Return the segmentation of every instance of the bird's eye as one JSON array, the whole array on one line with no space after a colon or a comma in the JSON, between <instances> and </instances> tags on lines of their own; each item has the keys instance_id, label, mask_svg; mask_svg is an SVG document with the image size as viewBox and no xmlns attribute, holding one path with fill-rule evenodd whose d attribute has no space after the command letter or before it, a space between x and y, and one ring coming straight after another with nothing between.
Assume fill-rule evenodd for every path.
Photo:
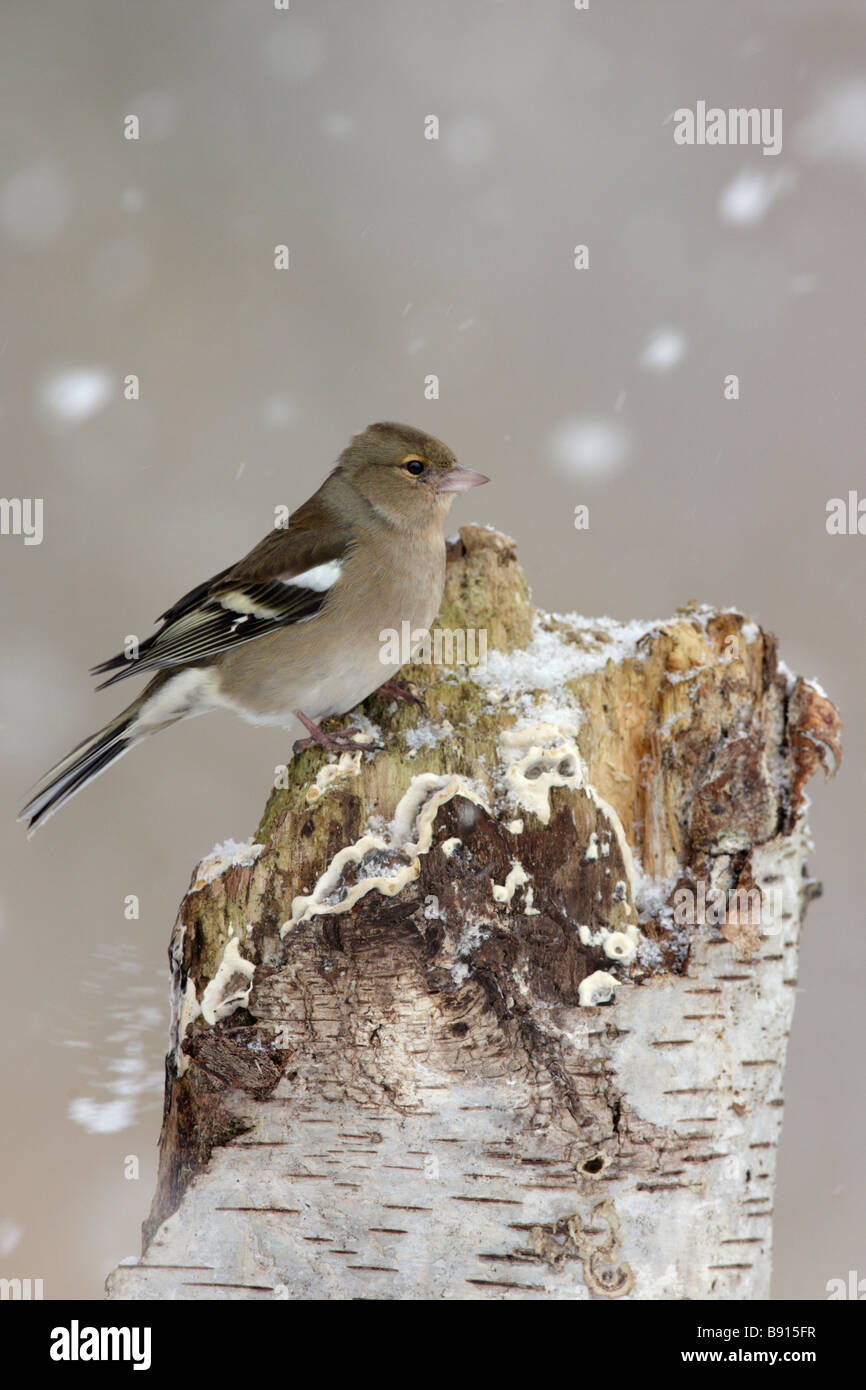
<instances>
[{"instance_id":1,"label":"bird's eye","mask_svg":"<svg viewBox=\"0 0 866 1390\"><path fill-rule=\"evenodd\" d=\"M411 457L404 460L404 466L409 473L414 476L419 476L424 470L425 465L422 459Z\"/></svg>"}]
</instances>

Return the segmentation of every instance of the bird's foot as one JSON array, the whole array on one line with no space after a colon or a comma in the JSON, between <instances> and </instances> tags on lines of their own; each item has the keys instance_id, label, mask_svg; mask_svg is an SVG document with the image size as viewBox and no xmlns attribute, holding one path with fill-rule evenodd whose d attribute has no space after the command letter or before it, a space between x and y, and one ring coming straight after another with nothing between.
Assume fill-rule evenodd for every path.
<instances>
[{"instance_id":1,"label":"bird's foot","mask_svg":"<svg viewBox=\"0 0 866 1390\"><path fill-rule=\"evenodd\" d=\"M370 751L382 747L371 740L358 729L353 727L332 733L326 731L299 710L295 710L294 714L308 731L309 737L296 740L293 745L293 752L297 753L307 748L318 746L337 752L354 751Z\"/></svg>"},{"instance_id":2,"label":"bird's foot","mask_svg":"<svg viewBox=\"0 0 866 1390\"><path fill-rule=\"evenodd\" d=\"M419 709L424 707L422 699L406 685L396 681L386 681L374 693L384 698L393 698L418 705Z\"/></svg>"}]
</instances>

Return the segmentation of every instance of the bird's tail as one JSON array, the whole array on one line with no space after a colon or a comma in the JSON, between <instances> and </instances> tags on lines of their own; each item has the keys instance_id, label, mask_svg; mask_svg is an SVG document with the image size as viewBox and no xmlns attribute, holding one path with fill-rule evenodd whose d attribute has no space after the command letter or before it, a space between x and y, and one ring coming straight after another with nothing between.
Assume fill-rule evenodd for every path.
<instances>
[{"instance_id":1,"label":"bird's tail","mask_svg":"<svg viewBox=\"0 0 866 1390\"><path fill-rule=\"evenodd\" d=\"M87 784L98 776L146 736L150 729L140 732L135 728L142 701L140 697L103 728L77 746L40 779L42 785L23 808L18 819L26 822L31 833Z\"/></svg>"}]
</instances>

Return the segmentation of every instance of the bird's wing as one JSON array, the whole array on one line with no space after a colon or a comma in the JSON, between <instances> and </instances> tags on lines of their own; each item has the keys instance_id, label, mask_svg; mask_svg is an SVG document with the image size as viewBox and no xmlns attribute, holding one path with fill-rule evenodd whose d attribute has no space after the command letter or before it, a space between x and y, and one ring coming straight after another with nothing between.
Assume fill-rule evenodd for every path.
<instances>
[{"instance_id":1,"label":"bird's wing","mask_svg":"<svg viewBox=\"0 0 866 1390\"><path fill-rule=\"evenodd\" d=\"M351 531L331 514L323 517L321 507L309 513L309 504L291 516L287 529L275 529L240 562L193 589L162 615L160 629L140 645L135 658L121 653L91 669L93 674L116 671L99 689L127 677L159 669L203 662L220 652L285 626L310 620L321 611L344 566L352 543Z\"/></svg>"}]
</instances>

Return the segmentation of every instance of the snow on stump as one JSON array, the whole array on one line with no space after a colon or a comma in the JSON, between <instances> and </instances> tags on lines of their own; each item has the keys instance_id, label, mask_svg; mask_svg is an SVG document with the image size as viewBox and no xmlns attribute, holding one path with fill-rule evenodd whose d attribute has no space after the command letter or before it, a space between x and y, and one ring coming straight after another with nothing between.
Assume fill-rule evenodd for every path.
<instances>
[{"instance_id":1,"label":"snow on stump","mask_svg":"<svg viewBox=\"0 0 866 1390\"><path fill-rule=\"evenodd\" d=\"M782 1120L784 1058L794 1004L801 921L817 886L807 873L806 779L840 758L838 713L823 693L779 664L775 639L737 613L690 606L666 622L619 623L536 612L507 536L467 526L450 548L437 663L409 666L425 707L369 699L364 710L383 752L299 755L283 770L252 843L224 846L197 869L171 938L174 1011L159 1176L140 1261L119 1266L107 1281L110 1298L255 1299L761 1299L769 1294L775 1161ZM455 665L459 655L486 655L484 663Z\"/></svg>"}]
</instances>

